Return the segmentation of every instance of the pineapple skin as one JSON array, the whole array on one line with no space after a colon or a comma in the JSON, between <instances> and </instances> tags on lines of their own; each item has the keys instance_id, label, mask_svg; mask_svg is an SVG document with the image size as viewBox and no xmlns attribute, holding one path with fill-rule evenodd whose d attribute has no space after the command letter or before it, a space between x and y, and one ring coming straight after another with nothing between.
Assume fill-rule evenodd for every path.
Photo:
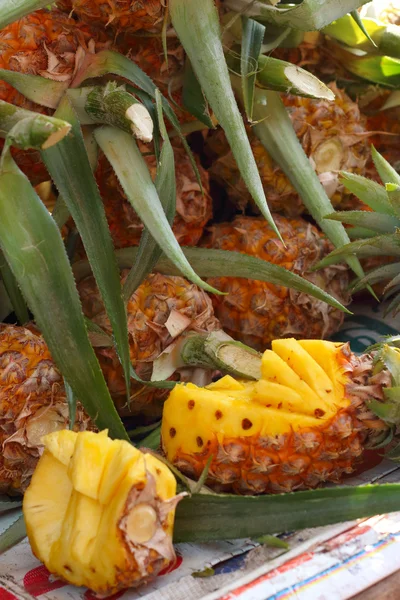
<instances>
[{"instance_id":1,"label":"pineapple skin","mask_svg":"<svg viewBox=\"0 0 400 600\"><path fill-rule=\"evenodd\" d=\"M46 344L42 338L26 328L1 324L0 329L0 442L2 450L0 457L0 494L15 494L24 492L37 463L43 451L42 436L53 431L63 429L69 425L69 413L62 376L54 364ZM90 420L78 403L75 424L76 430L84 430L90 427Z\"/></svg>"},{"instance_id":2,"label":"pineapple skin","mask_svg":"<svg viewBox=\"0 0 400 600\"><path fill-rule=\"evenodd\" d=\"M176 215L172 227L179 244L187 246L195 246L202 236L205 226L212 216L212 200L210 194L209 174L201 166L198 160L197 164L203 189L203 193L197 180L188 156L184 148L174 142L174 152L176 172ZM96 173L96 177L103 201L107 219L115 248L122 248L139 245L143 228L143 224L127 199L115 173L103 154L100 160ZM157 170L157 163L155 155L149 155L144 157L154 181ZM144 152L148 152L148 148L144 147Z\"/></svg>"},{"instance_id":3,"label":"pineapple skin","mask_svg":"<svg viewBox=\"0 0 400 600\"><path fill-rule=\"evenodd\" d=\"M75 14L79 20L93 25L100 28L108 27L113 31L117 33L121 31L132 33L142 30L151 33L161 33L163 23L166 10L164 0L119 0L112 2L105 0L60 0L57 4L58 8L63 11Z\"/></svg>"},{"instance_id":4,"label":"pineapple skin","mask_svg":"<svg viewBox=\"0 0 400 600\"><path fill-rule=\"evenodd\" d=\"M311 488L328 481L340 482L343 476L351 473L359 460L366 445L378 440L390 428L368 410L366 403L372 397L383 400L382 388L390 383L390 376L386 371L374 376L371 356L357 357L351 353L348 345L316 340L281 339L273 342L272 349L265 352L262 359L262 378L255 382L236 381L229 375L203 389L191 384L176 386L165 403L162 424L162 446L167 459L190 477L198 479L212 454L207 484L217 491L251 494L278 493Z\"/></svg>"},{"instance_id":5,"label":"pineapple skin","mask_svg":"<svg viewBox=\"0 0 400 600\"><path fill-rule=\"evenodd\" d=\"M358 105L333 83L328 86L334 91L336 98L334 102L305 98L289 95L282 95L282 99L286 107L299 140L305 152L310 159L334 206L338 206L348 198L338 180L338 171L343 170L363 175L369 154L369 143L366 137L366 119L360 112ZM291 217L306 212L304 205L287 177L270 156L256 136L249 130L249 137L252 149L260 174L266 196L271 209ZM209 131L206 141L206 152L213 163L209 170L211 177L220 183L225 187L229 197L241 210L249 204L254 208L248 191L241 177L225 136L221 129Z\"/></svg>"},{"instance_id":6,"label":"pineapple skin","mask_svg":"<svg viewBox=\"0 0 400 600\"><path fill-rule=\"evenodd\" d=\"M89 43L94 39L96 51L108 46L107 38L100 32L95 31L84 24L78 23L64 14L56 10L39 10L7 26L0 31L0 68L27 74L39 75L49 79L64 82L68 85L74 72L76 54L79 48L85 53L89 52ZM12 153L18 165L34 186L49 179L48 172L41 160L39 152L32 150L25 151L13 148ZM52 114L52 110L29 101L13 87L4 81L0 81L0 99L13 104L19 107L45 114ZM0 139L0 150L3 146L4 142ZM56 64L54 68L49 68L50 63Z\"/></svg>"},{"instance_id":7,"label":"pineapple skin","mask_svg":"<svg viewBox=\"0 0 400 600\"><path fill-rule=\"evenodd\" d=\"M234 338L259 350L266 348L274 338L292 336L299 338L309 337L314 338L328 337L340 329L344 317L342 312L304 294L270 283L231 277L208 278L208 283L229 295L212 297L215 313L225 331ZM310 268L331 251L332 245L318 229L300 217L291 219L275 214L274 219L286 245L286 249L276 237L270 226L263 218L253 217L236 217L233 222L216 224L209 228L209 234L200 242L204 247L236 251L258 257L303 276L338 299L344 304L348 304L348 268L343 265L336 265L311 273Z\"/></svg>"},{"instance_id":8,"label":"pineapple skin","mask_svg":"<svg viewBox=\"0 0 400 600\"><path fill-rule=\"evenodd\" d=\"M166 324L169 318L175 314L187 318L188 324L185 331L212 332L222 328L214 313L211 300L205 292L181 277L153 274L148 276L131 297L127 305L129 343L131 362L140 378L148 381L152 375L153 361L178 338L171 337ZM162 406L168 391L142 385L131 379L130 402L127 406L124 377L120 363L114 349L110 348L97 348L96 352L112 397L120 415L125 416L140 415L144 418L154 420L161 416ZM94 277L89 277L77 284L84 314L111 335L111 329ZM122 271L122 284L125 280L129 270ZM177 372L173 377L178 379L181 375Z\"/></svg>"},{"instance_id":9,"label":"pineapple skin","mask_svg":"<svg viewBox=\"0 0 400 600\"><path fill-rule=\"evenodd\" d=\"M176 496L176 481L169 469L154 456L142 453L127 442L108 438L106 431L99 433L88 432L78 433L65 430L44 436L45 451L37 466L30 485L24 496L23 509L29 541L36 557L43 562L51 573L74 585L85 586L102 596L108 596L120 590L150 582L164 568L175 560L172 538L175 508L181 496Z\"/></svg>"}]
</instances>

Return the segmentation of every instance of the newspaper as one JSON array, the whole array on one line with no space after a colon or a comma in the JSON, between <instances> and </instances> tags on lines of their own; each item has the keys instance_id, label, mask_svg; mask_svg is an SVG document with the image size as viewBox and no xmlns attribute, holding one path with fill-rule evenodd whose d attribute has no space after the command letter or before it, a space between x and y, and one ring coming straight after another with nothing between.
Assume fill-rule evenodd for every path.
<instances>
[{"instance_id":1,"label":"newspaper","mask_svg":"<svg viewBox=\"0 0 400 600\"><path fill-rule=\"evenodd\" d=\"M262 546L251 540L234 540L226 542L199 544L178 544L176 548L178 561L169 571L159 576L155 582L145 587L116 594L113 598L157 600L273 600L294 598L298 600L346 600L400 569L400 512L367 519L296 532L287 532L278 537L286 542L287 548ZM70 586L52 577L32 554L27 539L0 556L0 600L32 599L47 600L95 600L94 595L87 590ZM396 335L400 330L400 319L384 318L382 307L361 301L351 307L354 313L347 318L341 331L334 339L350 342L353 351L360 352L386 335ZM383 461L371 469L350 479L345 483L357 485L370 482L400 482L400 468L388 461ZM0 517L0 532L8 527L15 517L12 512ZM212 568L211 576L201 577L205 570Z\"/></svg>"}]
</instances>

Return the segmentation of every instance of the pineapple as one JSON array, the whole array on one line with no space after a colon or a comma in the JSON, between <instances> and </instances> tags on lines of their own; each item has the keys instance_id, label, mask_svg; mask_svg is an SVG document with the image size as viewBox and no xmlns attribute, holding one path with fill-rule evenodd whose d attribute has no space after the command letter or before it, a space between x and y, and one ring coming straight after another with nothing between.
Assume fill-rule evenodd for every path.
<instances>
[{"instance_id":1,"label":"pineapple","mask_svg":"<svg viewBox=\"0 0 400 600\"><path fill-rule=\"evenodd\" d=\"M342 323L343 313L314 298L273 284L259 281L249 281L233 277L209 278L209 283L229 295L213 297L215 313L225 331L237 339L257 349L266 348L274 338L292 335L296 337L326 337L338 331ZM347 268L327 269L310 274L308 270L330 251L331 245L317 228L301 218L291 219L278 215L273 216L286 244L287 248L275 237L271 228L262 218L252 217L236 217L233 222L217 224L210 227L209 235L203 239L202 246L226 250L232 250L256 256L270 262L281 266L303 276L338 299L345 305L349 300L346 290L348 283Z\"/></svg>"},{"instance_id":2,"label":"pineapple","mask_svg":"<svg viewBox=\"0 0 400 600\"><path fill-rule=\"evenodd\" d=\"M127 305L128 327L131 362L140 378L148 381L152 374L153 362L178 339L181 333L193 330L200 332L210 332L221 329L221 325L214 315L211 301L205 292L181 277L151 274L142 284L131 297ZM148 387L131 380L130 401L127 405L125 384L122 369L114 348L97 348L97 354L112 397L121 415L126 416L138 414L145 418L156 419L161 413L163 400L167 394L166 390ZM101 298L93 277L88 277L80 282L78 286L84 314L109 334L111 329ZM122 271L122 283L125 282L128 271Z\"/></svg>"},{"instance_id":3,"label":"pineapple","mask_svg":"<svg viewBox=\"0 0 400 600\"><path fill-rule=\"evenodd\" d=\"M76 65L76 59L79 54L91 52L105 48L108 44L105 37L101 32L97 32L84 24L78 24L59 11L39 10L9 25L0 31L0 68L18 72L42 76L49 79L64 82L67 87L72 78ZM19 166L34 185L38 184L49 179L47 171L41 160L38 152L13 149L13 154ZM50 114L51 110L38 105L28 100L5 81L0 80L0 99L27 109Z\"/></svg>"},{"instance_id":4,"label":"pineapple","mask_svg":"<svg viewBox=\"0 0 400 600\"><path fill-rule=\"evenodd\" d=\"M150 33L160 33L166 16L166 3L162 0L118 0L110 2L109 0L60 0L56 3L59 9L76 15L78 19L100 28L108 27L115 32L133 33L141 30Z\"/></svg>"},{"instance_id":5,"label":"pineapple","mask_svg":"<svg viewBox=\"0 0 400 600\"><path fill-rule=\"evenodd\" d=\"M313 165L333 204L338 205L345 199L343 190L338 181L338 170L345 170L362 175L369 155L369 147L366 135L366 118L360 114L359 106L332 82L329 87L333 90L336 96L335 102L305 98L288 95L282 96L300 142ZM256 136L249 131L250 139L269 205L273 211L282 212L288 216L297 216L305 211L302 201L285 175L273 161ZM206 151L213 163L210 169L211 176L224 185L230 198L243 210L250 201L250 197L240 175L222 130L218 129L210 132L206 140Z\"/></svg>"},{"instance_id":6,"label":"pineapple","mask_svg":"<svg viewBox=\"0 0 400 600\"><path fill-rule=\"evenodd\" d=\"M177 190L176 205L177 210L173 226L173 230L180 244L188 246L195 246L202 235L205 226L212 216L212 203L209 191L209 177L207 172L198 164L203 189L202 193L186 151L176 143L174 143L174 150L176 169L176 186ZM138 245L141 237L143 226L138 216L126 198L123 190L114 171L106 158L102 155L96 174L98 183L103 200L107 218L115 247L120 248ZM157 163L155 155L151 154L145 155L145 159L154 180L157 169Z\"/></svg>"},{"instance_id":7,"label":"pineapple","mask_svg":"<svg viewBox=\"0 0 400 600\"><path fill-rule=\"evenodd\" d=\"M103 598L125 588L141 585L154 579L160 571L176 559L172 539L175 507L182 496L176 496L176 481L169 469L153 455L144 455L127 442L108 438L106 430L100 433L87 432L77 433L65 430L44 436L45 451L38 464L29 487L24 496L23 509L28 536L33 552L52 574L72 584L87 587Z\"/></svg>"},{"instance_id":8,"label":"pineapple","mask_svg":"<svg viewBox=\"0 0 400 600\"><path fill-rule=\"evenodd\" d=\"M273 340L272 350L266 350L260 359L260 375L256 381L240 381L228 375L203 389L191 384L178 384L171 393L164 406L162 425L162 446L168 460L190 477L198 478L211 458L207 484L217 490L248 494L276 493L316 487L325 481L340 482L343 476L352 472L362 455L364 448L378 446L390 437L391 426L372 412L371 407L380 407L388 387L394 386L389 370L385 367L376 368L373 354L354 356L347 344L316 340L297 340L289 339ZM400 360L400 350L389 348L392 361Z\"/></svg>"},{"instance_id":9,"label":"pineapple","mask_svg":"<svg viewBox=\"0 0 400 600\"><path fill-rule=\"evenodd\" d=\"M0 324L0 442L2 450L0 458L0 493L14 494L24 492L43 449L41 439L44 434L66 428L69 423L69 416L62 376L54 364L44 340L34 332L23 327ZM78 404L74 429L84 430L90 426L89 418Z\"/></svg>"}]
</instances>

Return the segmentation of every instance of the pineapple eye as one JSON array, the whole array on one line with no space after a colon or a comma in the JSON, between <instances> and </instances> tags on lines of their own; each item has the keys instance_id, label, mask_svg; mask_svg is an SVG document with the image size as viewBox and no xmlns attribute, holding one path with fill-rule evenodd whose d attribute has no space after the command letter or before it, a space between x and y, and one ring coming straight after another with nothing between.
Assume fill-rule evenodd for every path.
<instances>
[{"instance_id":1,"label":"pineapple eye","mask_svg":"<svg viewBox=\"0 0 400 600\"><path fill-rule=\"evenodd\" d=\"M242 420L242 428L245 430L249 430L253 425L251 421L248 419L246 418Z\"/></svg>"},{"instance_id":2,"label":"pineapple eye","mask_svg":"<svg viewBox=\"0 0 400 600\"><path fill-rule=\"evenodd\" d=\"M191 410L193 409L195 405L195 401L194 400L190 400L188 403L188 407L190 411Z\"/></svg>"},{"instance_id":3,"label":"pineapple eye","mask_svg":"<svg viewBox=\"0 0 400 600\"><path fill-rule=\"evenodd\" d=\"M223 417L223 413L219 410L218 409L215 413L215 418L218 420L222 418Z\"/></svg>"},{"instance_id":4,"label":"pineapple eye","mask_svg":"<svg viewBox=\"0 0 400 600\"><path fill-rule=\"evenodd\" d=\"M200 447L202 447L204 444L203 439L199 436L197 436L196 441L197 445Z\"/></svg>"},{"instance_id":5,"label":"pineapple eye","mask_svg":"<svg viewBox=\"0 0 400 600\"><path fill-rule=\"evenodd\" d=\"M325 411L321 409L317 408L316 410L315 408L314 414L316 418L321 418L325 415Z\"/></svg>"},{"instance_id":6,"label":"pineapple eye","mask_svg":"<svg viewBox=\"0 0 400 600\"><path fill-rule=\"evenodd\" d=\"M174 438L176 434L176 429L174 428L170 428L169 432L172 439L173 438Z\"/></svg>"}]
</instances>

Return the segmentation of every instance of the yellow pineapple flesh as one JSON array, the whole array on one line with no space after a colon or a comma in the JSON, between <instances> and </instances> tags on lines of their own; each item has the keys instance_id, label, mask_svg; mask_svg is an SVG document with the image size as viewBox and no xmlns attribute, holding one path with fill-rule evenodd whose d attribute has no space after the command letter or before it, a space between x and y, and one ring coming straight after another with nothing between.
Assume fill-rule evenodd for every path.
<instances>
[{"instance_id":1,"label":"yellow pineapple flesh","mask_svg":"<svg viewBox=\"0 0 400 600\"><path fill-rule=\"evenodd\" d=\"M1 324L0 329L0 443L2 451L0 457L0 493L14 494L23 492L29 483L32 473L43 450L41 439L44 434L66 428L69 423L69 413L62 376L54 364L46 344L39 335L23 327ZM89 419L78 403L74 428L84 430L90 426Z\"/></svg>"},{"instance_id":2,"label":"yellow pineapple flesh","mask_svg":"<svg viewBox=\"0 0 400 600\"><path fill-rule=\"evenodd\" d=\"M289 338L273 341L271 350L265 351L262 358L261 377L258 381L238 381L228 376L204 388L199 388L192 384L177 384L164 405L162 425L162 445L167 458L184 473L197 479L212 456L207 483L214 489L245 494L288 492L298 489L312 488L326 481L340 482L344 475L352 472L366 445L376 442L390 428L368 409L368 399L383 400L383 388L390 384L390 375L386 370L374 375L371 355L359 357L352 354L347 344L315 340L297 341Z\"/></svg>"},{"instance_id":3,"label":"yellow pineapple flesh","mask_svg":"<svg viewBox=\"0 0 400 600\"><path fill-rule=\"evenodd\" d=\"M86 432L77 433L66 430L46 435L43 441L45 448L24 497L23 508L28 537L34 554L52 574L74 585L85 586L102 596L108 596L120 590L149 582L164 568L175 560L172 538L175 508L180 498L176 493L176 481L169 469L154 456L142 453L126 441L109 439L106 430L100 433Z\"/></svg>"},{"instance_id":4,"label":"yellow pineapple flesh","mask_svg":"<svg viewBox=\"0 0 400 600\"><path fill-rule=\"evenodd\" d=\"M330 336L340 328L343 320L343 312L305 294L266 282L243 279L232 276L207 279L209 283L228 295L213 296L214 310L224 330L233 337L259 350L266 348L274 338L287 336L316 338ZM274 219L286 245L286 248L276 237L271 228L263 218L253 217L236 217L232 222L216 224L209 228L209 235L204 237L201 243L204 247L240 252L254 256L285 268L302 276L346 304L350 301L347 290L348 282L348 269L342 265L327 268L311 273L311 268L332 250L331 244L318 229L300 217L290 219L274 213Z\"/></svg>"}]
</instances>

